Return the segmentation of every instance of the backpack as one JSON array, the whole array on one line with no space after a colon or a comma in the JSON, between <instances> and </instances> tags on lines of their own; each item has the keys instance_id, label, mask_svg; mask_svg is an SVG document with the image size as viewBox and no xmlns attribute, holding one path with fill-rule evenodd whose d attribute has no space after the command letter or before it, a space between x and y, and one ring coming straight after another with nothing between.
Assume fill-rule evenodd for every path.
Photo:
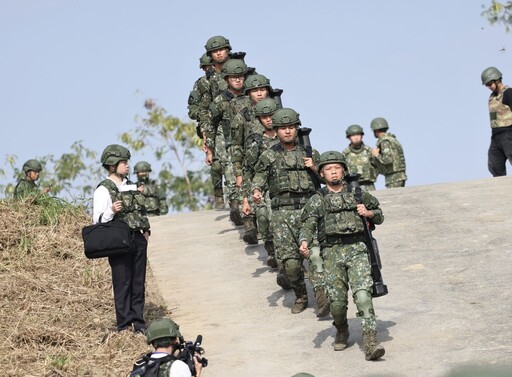
<instances>
[{"instance_id":1,"label":"backpack","mask_svg":"<svg viewBox=\"0 0 512 377\"><path fill-rule=\"evenodd\" d=\"M163 376L167 377L172 364L177 358L172 355L167 355L163 357L159 358L151 358L152 353L148 353L134 363L132 370L129 377L154 377Z\"/></svg>"}]
</instances>

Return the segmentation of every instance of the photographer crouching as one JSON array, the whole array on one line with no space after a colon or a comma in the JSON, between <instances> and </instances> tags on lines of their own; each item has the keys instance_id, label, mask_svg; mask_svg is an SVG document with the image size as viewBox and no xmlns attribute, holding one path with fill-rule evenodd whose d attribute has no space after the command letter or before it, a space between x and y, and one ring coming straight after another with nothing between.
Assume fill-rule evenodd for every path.
<instances>
[{"instance_id":1,"label":"photographer crouching","mask_svg":"<svg viewBox=\"0 0 512 377\"><path fill-rule=\"evenodd\" d=\"M179 330L179 326L173 321L166 318L162 318L152 322L147 329L147 342L155 348L153 352L146 354L142 358L135 362L130 377L154 376L177 377L189 377L193 376L200 377L202 368L207 366L207 360L201 355L205 351L199 346L203 338L199 335L194 343L184 341Z\"/></svg>"}]
</instances>

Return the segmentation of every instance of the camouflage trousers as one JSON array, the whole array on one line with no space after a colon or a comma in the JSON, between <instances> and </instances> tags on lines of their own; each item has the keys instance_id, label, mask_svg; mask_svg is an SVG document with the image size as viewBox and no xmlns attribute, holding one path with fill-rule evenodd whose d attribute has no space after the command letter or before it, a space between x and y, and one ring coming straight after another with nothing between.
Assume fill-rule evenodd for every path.
<instances>
[{"instance_id":1,"label":"camouflage trousers","mask_svg":"<svg viewBox=\"0 0 512 377\"><path fill-rule=\"evenodd\" d=\"M222 183L223 181L222 166L219 160L215 156L213 162L210 168L210 175L212 182L214 190L221 190L223 187Z\"/></svg>"},{"instance_id":2,"label":"camouflage trousers","mask_svg":"<svg viewBox=\"0 0 512 377\"><path fill-rule=\"evenodd\" d=\"M267 191L262 200L259 204L252 202L252 194L250 197L249 201L254 209L255 214L257 223L258 231L262 240L267 241L271 241L273 238L271 228L271 221L272 211L270 205L270 199Z\"/></svg>"},{"instance_id":3,"label":"camouflage trousers","mask_svg":"<svg viewBox=\"0 0 512 377\"><path fill-rule=\"evenodd\" d=\"M219 160L222 167L222 172L224 176L224 182L226 190L226 194L229 200L233 200L236 194L235 185L235 180L232 163L228 151L222 127L218 127L215 137L215 144L214 153L215 157Z\"/></svg>"},{"instance_id":4,"label":"camouflage trousers","mask_svg":"<svg viewBox=\"0 0 512 377\"><path fill-rule=\"evenodd\" d=\"M371 315L367 318L362 318L362 328L363 332L376 330L376 322L371 296L373 281L371 277L371 269L368 257L366 246L362 241L357 243L345 245L335 245L323 248L322 252L324 260L325 276L325 280L329 294L332 309L334 303L341 305L345 310L341 317L343 318L337 318L333 313L333 319L338 323L342 323L346 322L346 309L348 306L348 291L350 286L355 303L359 314L362 310L355 298L355 294L361 290L367 291L370 295L369 301Z\"/></svg>"},{"instance_id":5,"label":"camouflage trousers","mask_svg":"<svg viewBox=\"0 0 512 377\"><path fill-rule=\"evenodd\" d=\"M385 184L386 188L388 188L405 187L405 183L407 179L407 176L404 170L400 172L397 172L385 175Z\"/></svg>"}]
</instances>

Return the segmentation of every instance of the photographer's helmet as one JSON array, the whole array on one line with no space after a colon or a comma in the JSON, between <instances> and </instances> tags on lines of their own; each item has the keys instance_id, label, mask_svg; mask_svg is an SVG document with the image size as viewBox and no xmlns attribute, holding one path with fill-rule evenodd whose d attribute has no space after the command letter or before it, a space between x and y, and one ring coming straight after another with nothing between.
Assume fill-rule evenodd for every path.
<instances>
[{"instance_id":1,"label":"photographer's helmet","mask_svg":"<svg viewBox=\"0 0 512 377\"><path fill-rule=\"evenodd\" d=\"M151 166L148 162L144 161L139 161L141 162L137 162L134 167L134 173L145 172L150 172L152 171Z\"/></svg>"},{"instance_id":2,"label":"photographer's helmet","mask_svg":"<svg viewBox=\"0 0 512 377\"><path fill-rule=\"evenodd\" d=\"M319 170L320 172L324 165L332 163L338 163L342 165L344 173L347 174L348 172L348 167L345 160L343 156L340 152L336 151L329 151L321 154L318 165L318 172Z\"/></svg>"},{"instance_id":3,"label":"photographer's helmet","mask_svg":"<svg viewBox=\"0 0 512 377\"><path fill-rule=\"evenodd\" d=\"M213 64L211 59L205 52L200 58L199 60L200 62L199 68L204 68L202 67L210 66Z\"/></svg>"},{"instance_id":4,"label":"photographer's helmet","mask_svg":"<svg viewBox=\"0 0 512 377\"><path fill-rule=\"evenodd\" d=\"M128 160L130 159L131 155L129 151L126 147L116 144L111 144L106 147L103 152L101 156L101 161L102 165L115 165L121 161Z\"/></svg>"},{"instance_id":5,"label":"photographer's helmet","mask_svg":"<svg viewBox=\"0 0 512 377\"><path fill-rule=\"evenodd\" d=\"M296 125L297 127L301 125L299 116L301 115L294 110L290 108L281 108L276 111L272 117L272 123L274 128L277 127L283 126Z\"/></svg>"},{"instance_id":6,"label":"photographer's helmet","mask_svg":"<svg viewBox=\"0 0 512 377\"><path fill-rule=\"evenodd\" d=\"M269 94L272 93L273 90L270 84L270 80L265 76L260 74L252 74L246 78L244 85L245 94L248 94L251 89L261 88L263 87L267 87Z\"/></svg>"},{"instance_id":7,"label":"photographer's helmet","mask_svg":"<svg viewBox=\"0 0 512 377\"><path fill-rule=\"evenodd\" d=\"M240 59L230 59L223 64L221 72L222 72L222 76L225 78L228 76L242 76L246 74L248 69L248 68L244 61Z\"/></svg>"},{"instance_id":8,"label":"photographer's helmet","mask_svg":"<svg viewBox=\"0 0 512 377\"><path fill-rule=\"evenodd\" d=\"M30 159L24 163L22 169L25 174L29 172L30 171L41 172L42 170L42 165L39 161L34 159Z\"/></svg>"},{"instance_id":9,"label":"photographer's helmet","mask_svg":"<svg viewBox=\"0 0 512 377\"><path fill-rule=\"evenodd\" d=\"M173 321L166 318L155 320L148 326L147 331L147 343L150 344L156 340L164 338L168 338L179 337L181 336L178 325Z\"/></svg>"},{"instance_id":10,"label":"photographer's helmet","mask_svg":"<svg viewBox=\"0 0 512 377\"><path fill-rule=\"evenodd\" d=\"M482 85L486 85L490 82L492 81L499 80L502 78L502 74L497 68L493 67L488 67L483 71L481 75Z\"/></svg>"},{"instance_id":11,"label":"photographer's helmet","mask_svg":"<svg viewBox=\"0 0 512 377\"><path fill-rule=\"evenodd\" d=\"M359 135L364 135L364 132L362 127L358 125L352 125L348 127L346 131L346 136L347 138L351 136L361 134Z\"/></svg>"},{"instance_id":12,"label":"photographer's helmet","mask_svg":"<svg viewBox=\"0 0 512 377\"><path fill-rule=\"evenodd\" d=\"M376 118L371 121L371 129L375 131L376 130L387 130L389 127L388 123L386 120L386 119L379 117L380 118Z\"/></svg>"},{"instance_id":13,"label":"photographer's helmet","mask_svg":"<svg viewBox=\"0 0 512 377\"><path fill-rule=\"evenodd\" d=\"M208 41L207 40L205 47L207 55L208 55L209 57L211 52L222 48L227 48L230 52L231 48L230 43L228 39L222 36L216 36L209 38Z\"/></svg>"},{"instance_id":14,"label":"photographer's helmet","mask_svg":"<svg viewBox=\"0 0 512 377\"><path fill-rule=\"evenodd\" d=\"M266 98L258 102L254 108L254 114L257 116L267 115L271 115L275 113L279 108L278 102L271 98Z\"/></svg>"}]
</instances>

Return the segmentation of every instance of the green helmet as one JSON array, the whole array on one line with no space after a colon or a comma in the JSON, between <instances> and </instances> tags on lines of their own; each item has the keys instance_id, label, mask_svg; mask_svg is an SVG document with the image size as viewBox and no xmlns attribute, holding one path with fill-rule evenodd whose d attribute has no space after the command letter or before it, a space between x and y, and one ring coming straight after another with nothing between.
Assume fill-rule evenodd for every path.
<instances>
[{"instance_id":1,"label":"green helmet","mask_svg":"<svg viewBox=\"0 0 512 377\"><path fill-rule=\"evenodd\" d=\"M210 57L205 53L199 58L200 63L199 68L203 68L203 67L212 65L212 62Z\"/></svg>"},{"instance_id":2,"label":"green helmet","mask_svg":"<svg viewBox=\"0 0 512 377\"><path fill-rule=\"evenodd\" d=\"M388 123L386 120L386 119L379 117L380 118L376 118L371 121L371 129L375 131L376 130L387 130L389 127Z\"/></svg>"},{"instance_id":3,"label":"green helmet","mask_svg":"<svg viewBox=\"0 0 512 377\"><path fill-rule=\"evenodd\" d=\"M25 174L31 171L41 172L42 170L42 165L39 161L34 159L30 159L24 163L22 169Z\"/></svg>"},{"instance_id":4,"label":"green helmet","mask_svg":"<svg viewBox=\"0 0 512 377\"><path fill-rule=\"evenodd\" d=\"M181 334L179 330L179 326L173 321L166 318L155 320L148 326L147 331L147 343L150 344L154 341L163 338L181 337Z\"/></svg>"},{"instance_id":5,"label":"green helmet","mask_svg":"<svg viewBox=\"0 0 512 377\"><path fill-rule=\"evenodd\" d=\"M245 75L247 72L248 68L244 61L239 59L230 59L223 64L221 72L223 77L232 76L238 76Z\"/></svg>"},{"instance_id":6,"label":"green helmet","mask_svg":"<svg viewBox=\"0 0 512 377\"><path fill-rule=\"evenodd\" d=\"M324 165L332 163L338 163L342 165L343 166L344 172L348 172L348 168L345 160L343 156L340 152L334 151L329 151L321 154L320 159L319 157L318 170L320 171Z\"/></svg>"},{"instance_id":7,"label":"green helmet","mask_svg":"<svg viewBox=\"0 0 512 377\"><path fill-rule=\"evenodd\" d=\"M501 79L502 78L502 74L497 68L493 67L488 67L483 71L481 75L482 85L485 85L492 81Z\"/></svg>"},{"instance_id":8,"label":"green helmet","mask_svg":"<svg viewBox=\"0 0 512 377\"><path fill-rule=\"evenodd\" d=\"M294 110L290 108L281 108L276 111L273 115L272 120L273 127L278 127L283 126L294 125L299 126L301 124L299 116L301 115Z\"/></svg>"},{"instance_id":9,"label":"green helmet","mask_svg":"<svg viewBox=\"0 0 512 377\"><path fill-rule=\"evenodd\" d=\"M125 160L129 160L131 156L130 152L126 147L116 144L111 144L106 147L103 152L101 156L101 161L102 165L115 165L119 162Z\"/></svg>"},{"instance_id":10,"label":"green helmet","mask_svg":"<svg viewBox=\"0 0 512 377\"><path fill-rule=\"evenodd\" d=\"M269 79L263 75L259 74L254 74L247 77L244 84L245 93L247 94L251 89L259 88L263 87L267 87L270 93L272 90Z\"/></svg>"},{"instance_id":11,"label":"green helmet","mask_svg":"<svg viewBox=\"0 0 512 377\"><path fill-rule=\"evenodd\" d=\"M215 36L208 39L205 46L206 52L209 56L212 51L217 50L223 48L227 48L228 50L232 50L231 49L230 43L228 39L222 36Z\"/></svg>"},{"instance_id":12,"label":"green helmet","mask_svg":"<svg viewBox=\"0 0 512 377\"><path fill-rule=\"evenodd\" d=\"M267 115L271 115L276 112L279 108L278 104L274 99L270 98L265 98L257 103L254 109L254 114L257 116Z\"/></svg>"},{"instance_id":13,"label":"green helmet","mask_svg":"<svg viewBox=\"0 0 512 377\"><path fill-rule=\"evenodd\" d=\"M137 162L134 167L134 173L145 172L150 172L152 171L151 166L148 162L144 161L139 161L141 162Z\"/></svg>"},{"instance_id":14,"label":"green helmet","mask_svg":"<svg viewBox=\"0 0 512 377\"><path fill-rule=\"evenodd\" d=\"M364 132L362 127L358 125L352 125L348 127L346 131L346 137L348 138L349 136L358 135L356 134L364 135Z\"/></svg>"}]
</instances>

